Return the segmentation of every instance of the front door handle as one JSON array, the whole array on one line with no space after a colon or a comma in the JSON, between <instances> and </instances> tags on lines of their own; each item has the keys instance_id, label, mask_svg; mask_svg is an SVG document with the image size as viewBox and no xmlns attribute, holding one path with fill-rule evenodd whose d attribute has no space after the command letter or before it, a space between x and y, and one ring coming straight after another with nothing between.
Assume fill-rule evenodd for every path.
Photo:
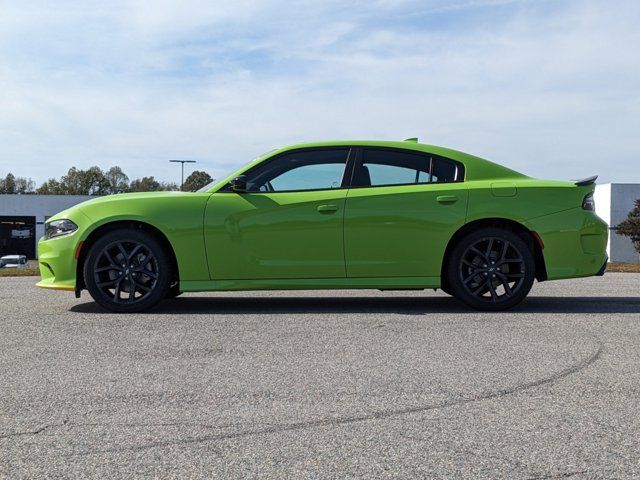
<instances>
[{"instance_id":1,"label":"front door handle","mask_svg":"<svg viewBox=\"0 0 640 480\"><path fill-rule=\"evenodd\" d=\"M449 204L454 203L458 201L458 197L454 195L445 195L441 196L437 196L436 200L440 203L445 204Z\"/></svg>"},{"instance_id":2,"label":"front door handle","mask_svg":"<svg viewBox=\"0 0 640 480\"><path fill-rule=\"evenodd\" d=\"M338 210L338 206L329 204L327 205L320 205L317 207L317 211L321 213L328 213L335 212Z\"/></svg>"}]
</instances>

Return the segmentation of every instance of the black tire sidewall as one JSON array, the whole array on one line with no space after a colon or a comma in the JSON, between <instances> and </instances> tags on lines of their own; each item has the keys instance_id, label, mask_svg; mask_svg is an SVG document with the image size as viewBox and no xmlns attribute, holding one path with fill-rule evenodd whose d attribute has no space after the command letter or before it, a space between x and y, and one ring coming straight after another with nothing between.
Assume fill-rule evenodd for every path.
<instances>
[{"instance_id":1,"label":"black tire sidewall","mask_svg":"<svg viewBox=\"0 0 640 480\"><path fill-rule=\"evenodd\" d=\"M172 273L171 270L172 266L167 253L160 242L152 235L141 230L123 228L106 233L91 246L84 263L83 274L86 287L95 302L104 308L116 312L139 312L149 309L165 298L169 290ZM130 241L144 244L154 255L158 264L159 275L155 287L148 297L132 304L114 302L105 297L95 283L93 272L97 258L105 247L117 241L123 242Z\"/></svg>"},{"instance_id":2,"label":"black tire sidewall","mask_svg":"<svg viewBox=\"0 0 640 480\"><path fill-rule=\"evenodd\" d=\"M532 251L525 241L517 234L507 229L492 227L486 227L470 233L457 243L452 252L447 267L447 276L448 286L454 296L472 308L479 310L494 311L507 310L521 303L528 294L535 279L535 261ZM524 259L525 269L525 277L519 290L511 298L498 302L488 302L480 300L467 291L463 285L459 275L459 270L462 257L468 248L475 243L487 237L501 238L511 243L520 253Z\"/></svg>"},{"instance_id":3,"label":"black tire sidewall","mask_svg":"<svg viewBox=\"0 0 640 480\"><path fill-rule=\"evenodd\" d=\"M172 299L182 295L183 292L179 290L180 285L177 281L175 284L170 286L168 290L165 298L168 299Z\"/></svg>"}]
</instances>

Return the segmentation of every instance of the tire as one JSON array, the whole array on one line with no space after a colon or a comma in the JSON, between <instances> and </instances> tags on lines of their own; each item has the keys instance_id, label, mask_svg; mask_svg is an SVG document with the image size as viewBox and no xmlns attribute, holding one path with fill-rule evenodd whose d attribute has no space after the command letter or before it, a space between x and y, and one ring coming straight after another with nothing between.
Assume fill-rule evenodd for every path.
<instances>
[{"instance_id":1,"label":"tire","mask_svg":"<svg viewBox=\"0 0 640 480\"><path fill-rule=\"evenodd\" d=\"M512 231L500 228L483 228L466 235L454 248L447 266L447 276L448 286L455 297L474 309L488 311L507 310L521 303L531 290L535 276L535 262L533 254L525 241Z\"/></svg>"},{"instance_id":2,"label":"tire","mask_svg":"<svg viewBox=\"0 0 640 480\"><path fill-rule=\"evenodd\" d=\"M445 286L441 286L440 289L441 290L446 294L450 296L453 296L453 294L451 290L447 287Z\"/></svg>"},{"instance_id":3,"label":"tire","mask_svg":"<svg viewBox=\"0 0 640 480\"><path fill-rule=\"evenodd\" d=\"M177 297L183 294L183 292L179 290L179 284L180 283L176 282L170 286L168 290L167 294L165 298L168 299L172 299Z\"/></svg>"},{"instance_id":4,"label":"tire","mask_svg":"<svg viewBox=\"0 0 640 480\"><path fill-rule=\"evenodd\" d=\"M172 276L170 259L162 245L154 236L144 231L124 228L108 232L91 246L84 264L83 272L86 287L95 302L107 310L124 313L140 312L149 309L166 297L169 289ZM133 290L133 296L129 293Z\"/></svg>"}]
</instances>

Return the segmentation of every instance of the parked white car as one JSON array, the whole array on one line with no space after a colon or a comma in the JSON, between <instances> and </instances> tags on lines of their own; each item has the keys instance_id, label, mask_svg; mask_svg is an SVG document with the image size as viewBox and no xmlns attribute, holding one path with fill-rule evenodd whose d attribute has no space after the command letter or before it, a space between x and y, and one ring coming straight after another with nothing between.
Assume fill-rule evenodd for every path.
<instances>
[{"instance_id":1,"label":"parked white car","mask_svg":"<svg viewBox=\"0 0 640 480\"><path fill-rule=\"evenodd\" d=\"M27 264L27 259L25 255L8 255L0 257L0 268L26 268Z\"/></svg>"}]
</instances>

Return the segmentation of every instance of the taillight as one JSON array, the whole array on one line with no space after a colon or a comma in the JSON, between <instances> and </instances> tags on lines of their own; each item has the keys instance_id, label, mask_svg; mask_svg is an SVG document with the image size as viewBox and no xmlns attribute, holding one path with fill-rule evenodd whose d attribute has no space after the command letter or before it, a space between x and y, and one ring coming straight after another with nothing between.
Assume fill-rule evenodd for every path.
<instances>
[{"instance_id":1,"label":"taillight","mask_svg":"<svg viewBox=\"0 0 640 480\"><path fill-rule=\"evenodd\" d=\"M582 209L584 210L591 211L595 211L595 203L593 195L593 191L584 197L582 205Z\"/></svg>"}]
</instances>

